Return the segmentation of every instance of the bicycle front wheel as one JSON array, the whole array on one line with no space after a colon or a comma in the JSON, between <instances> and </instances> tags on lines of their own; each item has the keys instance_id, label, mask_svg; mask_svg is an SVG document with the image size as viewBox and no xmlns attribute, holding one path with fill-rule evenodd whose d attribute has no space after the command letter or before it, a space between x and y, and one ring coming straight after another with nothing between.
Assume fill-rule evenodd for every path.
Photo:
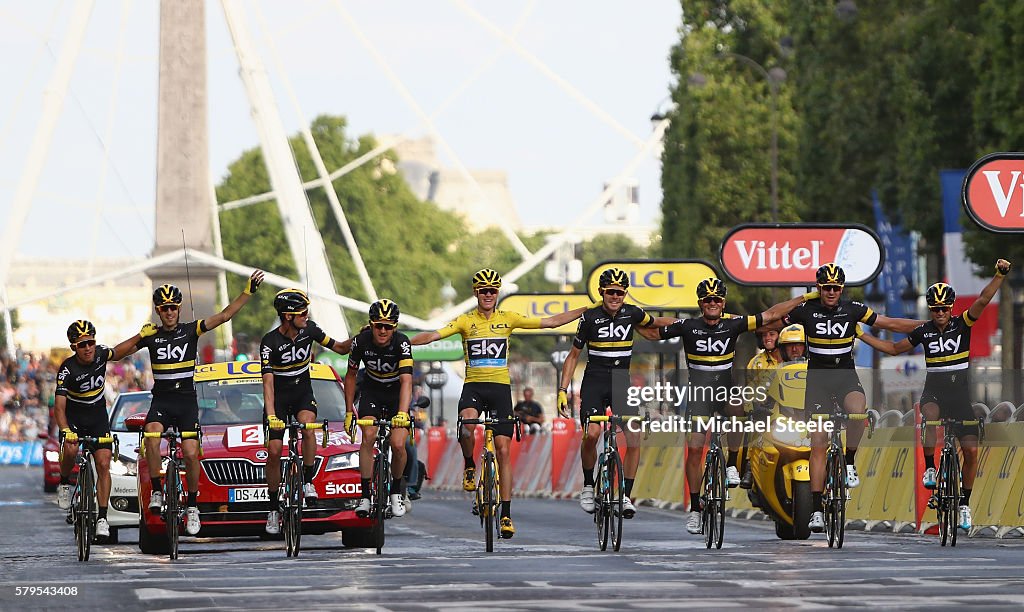
<instances>
[{"instance_id":1,"label":"bicycle front wheel","mask_svg":"<svg viewBox=\"0 0 1024 612\"><path fill-rule=\"evenodd\" d=\"M714 519L717 513L715 495L715 481L718 476L718 458L714 448L707 451L701 487L702 507L702 513L701 517L702 531L707 549L712 548L715 538L716 521Z\"/></svg>"},{"instance_id":2,"label":"bicycle front wheel","mask_svg":"<svg viewBox=\"0 0 1024 612\"><path fill-rule=\"evenodd\" d=\"M386 511L390 493L390 466L383 452L376 456L374 463L372 503L373 539L377 554L381 554L385 539L384 524L386 517Z\"/></svg>"},{"instance_id":3,"label":"bicycle front wheel","mask_svg":"<svg viewBox=\"0 0 1024 612\"><path fill-rule=\"evenodd\" d=\"M624 486L622 463L618 452L612 452L607 465L608 469L608 485L610 538L612 542L614 551L619 552L622 538Z\"/></svg>"},{"instance_id":4,"label":"bicycle front wheel","mask_svg":"<svg viewBox=\"0 0 1024 612\"><path fill-rule=\"evenodd\" d=\"M594 519L597 530L599 549L604 552L607 548L611 524L611 519L609 512L611 501L608 464L610 456L606 453L602 453L598 466L595 484L595 496Z\"/></svg>"},{"instance_id":5,"label":"bicycle front wheel","mask_svg":"<svg viewBox=\"0 0 1024 612\"><path fill-rule=\"evenodd\" d=\"M952 454L950 460L949 478L947 483L948 493L948 499L950 531L950 545L955 547L960 527L959 509L961 496L960 491L961 480L959 458L957 454Z\"/></svg>"},{"instance_id":6,"label":"bicycle front wheel","mask_svg":"<svg viewBox=\"0 0 1024 612\"><path fill-rule=\"evenodd\" d=\"M824 506L824 522L829 547L841 548L843 543L845 522L845 461L841 451L831 448L827 452L826 462L825 485L823 496Z\"/></svg>"},{"instance_id":7,"label":"bicycle front wheel","mask_svg":"<svg viewBox=\"0 0 1024 612\"><path fill-rule=\"evenodd\" d=\"M284 513L286 548L287 557L298 557L301 539L301 516L303 500L303 484L302 469L299 462L292 458L287 465L286 480L286 507Z\"/></svg>"},{"instance_id":8,"label":"bicycle front wheel","mask_svg":"<svg viewBox=\"0 0 1024 612\"><path fill-rule=\"evenodd\" d=\"M484 460L482 485L483 489L483 506L480 510L484 515L485 544L487 552L493 552L494 540L497 527L496 515L497 505L497 469L494 454L487 453Z\"/></svg>"},{"instance_id":9,"label":"bicycle front wheel","mask_svg":"<svg viewBox=\"0 0 1024 612\"><path fill-rule=\"evenodd\" d=\"M178 558L178 552L179 534L181 518L180 513L180 493L181 489L179 473L177 463L173 460L168 463L164 481L164 490L166 509L165 522L169 553L169 559L174 560Z\"/></svg>"},{"instance_id":10,"label":"bicycle front wheel","mask_svg":"<svg viewBox=\"0 0 1024 612\"><path fill-rule=\"evenodd\" d=\"M79 561L88 561L91 549L92 531L90 520L93 513L94 489L92 472L87 462L80 471L78 484L79 490L75 524Z\"/></svg>"}]
</instances>

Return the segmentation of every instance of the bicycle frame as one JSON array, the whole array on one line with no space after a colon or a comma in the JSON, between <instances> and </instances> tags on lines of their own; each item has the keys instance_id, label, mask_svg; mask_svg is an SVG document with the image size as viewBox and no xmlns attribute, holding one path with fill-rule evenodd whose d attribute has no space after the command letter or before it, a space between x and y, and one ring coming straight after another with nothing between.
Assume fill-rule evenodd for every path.
<instances>
[{"instance_id":1,"label":"bicycle frame","mask_svg":"<svg viewBox=\"0 0 1024 612\"><path fill-rule=\"evenodd\" d=\"M140 432L140 447L144 446L141 439L150 438L161 438L168 441L167 464L164 472L163 487L164 505L161 511L161 516L165 522L169 548L169 557L172 561L178 558L178 547L181 524L185 513L184 498L188 492L187 483L182 480L181 476L185 469L179 440L194 439L199 440L199 457L202 458L201 430L198 426L195 431L179 431L171 429L160 432Z\"/></svg>"},{"instance_id":2,"label":"bicycle frame","mask_svg":"<svg viewBox=\"0 0 1024 612\"><path fill-rule=\"evenodd\" d=\"M515 438L518 442L521 438L521 425L518 416L513 416L508 419L501 419L488 417L471 419L466 419L460 416L457 423L457 431L463 436L463 425L486 425L486 429L476 490L474 507L478 513L485 532L486 552L493 552L493 540L500 527L497 517L500 492L500 476L494 440L493 426L512 423L514 427Z\"/></svg>"},{"instance_id":3,"label":"bicycle frame","mask_svg":"<svg viewBox=\"0 0 1024 612\"><path fill-rule=\"evenodd\" d=\"M96 480L97 474L91 445L113 443L115 456L118 451L116 438L111 436L94 437L90 436L79 436L77 442L80 448L75 460L79 470L79 477L72 494L72 503L68 513L68 522L73 525L77 545L79 561L89 561L91 546L96 534L96 523L98 519ZM60 452L62 457L65 443L63 433L60 440Z\"/></svg>"},{"instance_id":4,"label":"bicycle frame","mask_svg":"<svg viewBox=\"0 0 1024 612\"><path fill-rule=\"evenodd\" d=\"M365 418L356 420L357 425L367 427L376 427L377 431L374 442L375 451L373 469L371 476L371 491L370 495L371 505L370 516L373 521L374 538L377 554L381 554L385 538L384 531L384 521L393 517L390 500L392 475L391 473L390 436L393 428L390 419ZM406 428L411 428L411 423Z\"/></svg>"},{"instance_id":5,"label":"bicycle frame","mask_svg":"<svg viewBox=\"0 0 1024 612\"><path fill-rule=\"evenodd\" d=\"M300 446L301 432L308 430L322 429L323 433L321 443L322 448L327 446L328 432L328 421L303 423L296 421L293 415L288 415L288 420L285 426L288 432L288 456L281 459L281 487L279 491L279 502L281 509L281 519L284 529L287 557L297 557L300 549L301 535L302 510L305 504L303 485L303 464ZM269 441L269 434L265 438Z\"/></svg>"},{"instance_id":6,"label":"bicycle frame","mask_svg":"<svg viewBox=\"0 0 1024 612\"><path fill-rule=\"evenodd\" d=\"M721 441L721 434L718 424L722 419L722 415L717 412L709 417L691 416L691 422L699 423L704 422L708 424L706 435L708 444L701 484L701 494L702 512L701 529L707 549L722 547L724 537L725 509L729 496L726 484L726 460Z\"/></svg>"},{"instance_id":7,"label":"bicycle frame","mask_svg":"<svg viewBox=\"0 0 1024 612\"><path fill-rule=\"evenodd\" d=\"M958 514L960 503L962 483L962 469L957 445L956 426L979 426L979 446L984 440L984 422L980 420L963 420L944 418L943 419L923 421L921 425L921 438L923 446L926 426L942 426L944 430L944 438L935 488L928 501L928 507L936 511L939 527L940 545L945 546L949 542L950 546L956 546L958 531Z\"/></svg>"},{"instance_id":8,"label":"bicycle frame","mask_svg":"<svg viewBox=\"0 0 1024 612\"><path fill-rule=\"evenodd\" d=\"M842 433L844 424L850 420L868 420L868 439L873 435L874 419L870 413L856 414L848 414L834 401L831 413L827 415L815 415L819 422L826 421L833 423L828 446L826 451L825 470L825 478L823 496L825 527L829 547L842 548L845 534L845 507L849 497L847 486L847 470Z\"/></svg>"},{"instance_id":9,"label":"bicycle frame","mask_svg":"<svg viewBox=\"0 0 1024 612\"><path fill-rule=\"evenodd\" d=\"M622 461L617 448L617 438L618 430L629 417L602 415L591 415L586 418L586 425L593 423L602 425L603 449L598 457L594 491L595 500L594 519L597 530L599 549L605 551L610 541L614 552L621 549L623 517L622 509L625 492L624 475Z\"/></svg>"}]
</instances>

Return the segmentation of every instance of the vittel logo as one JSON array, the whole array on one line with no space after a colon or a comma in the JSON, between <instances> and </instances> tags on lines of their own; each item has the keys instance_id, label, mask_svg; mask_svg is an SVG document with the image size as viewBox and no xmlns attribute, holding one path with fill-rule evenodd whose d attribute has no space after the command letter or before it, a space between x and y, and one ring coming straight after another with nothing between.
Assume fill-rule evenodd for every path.
<instances>
[{"instance_id":1,"label":"vittel logo","mask_svg":"<svg viewBox=\"0 0 1024 612\"><path fill-rule=\"evenodd\" d=\"M1024 153L994 153L977 161L968 172L964 181L962 191L962 200L967 212L979 225L996 232L1024 232Z\"/></svg>"},{"instance_id":2,"label":"vittel logo","mask_svg":"<svg viewBox=\"0 0 1024 612\"><path fill-rule=\"evenodd\" d=\"M781 244L775 241L768 243L762 240L738 240L733 243L744 267L759 270L817 269L821 264L821 248L824 244L824 240L811 240L804 246L792 246L788 240Z\"/></svg>"}]
</instances>

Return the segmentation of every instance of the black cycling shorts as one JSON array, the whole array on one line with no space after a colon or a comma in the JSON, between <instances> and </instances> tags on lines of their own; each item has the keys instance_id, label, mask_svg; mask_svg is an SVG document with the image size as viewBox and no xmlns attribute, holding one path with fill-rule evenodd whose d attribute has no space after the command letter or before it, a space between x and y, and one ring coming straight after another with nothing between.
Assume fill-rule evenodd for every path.
<instances>
[{"instance_id":1,"label":"black cycling shorts","mask_svg":"<svg viewBox=\"0 0 1024 612\"><path fill-rule=\"evenodd\" d=\"M275 407L275 416L287 424L289 415L298 420L298 412L303 411L311 411L315 418L317 414L317 405L311 385L297 385L291 388L275 389L274 403ZM283 440L285 429L269 430L269 440Z\"/></svg>"},{"instance_id":2,"label":"black cycling shorts","mask_svg":"<svg viewBox=\"0 0 1024 612\"><path fill-rule=\"evenodd\" d=\"M920 406L930 403L938 404L940 418L946 418L962 420L973 420L977 418L974 413L969 392L970 387L969 370L964 370L945 373L928 373L920 399ZM979 425L966 426L956 425L956 437L961 438L968 436L979 436Z\"/></svg>"},{"instance_id":3,"label":"black cycling shorts","mask_svg":"<svg viewBox=\"0 0 1024 612\"><path fill-rule=\"evenodd\" d=\"M179 432L190 431L197 431L199 420L198 415L199 411L196 395L173 393L167 393L153 396L151 406L147 416L146 423L161 423L166 430L174 426Z\"/></svg>"},{"instance_id":4,"label":"black cycling shorts","mask_svg":"<svg viewBox=\"0 0 1024 612\"><path fill-rule=\"evenodd\" d=\"M687 402L686 413L687 417L709 417L715 414L725 415L732 383L732 370L709 371L697 370L690 370L686 398Z\"/></svg>"},{"instance_id":5,"label":"black cycling shorts","mask_svg":"<svg viewBox=\"0 0 1024 612\"><path fill-rule=\"evenodd\" d=\"M855 369L849 368L808 368L807 373L804 408L806 417L817 414L831 414L834 402L843 409L845 397L852 392L865 393Z\"/></svg>"},{"instance_id":6,"label":"black cycling shorts","mask_svg":"<svg viewBox=\"0 0 1024 612\"><path fill-rule=\"evenodd\" d=\"M105 407L105 403L101 401L94 404L80 404L69 400L66 404L66 415L69 428L80 436L100 437L109 436L109 422ZM89 444L93 452L100 449L112 450L112 443L103 444Z\"/></svg>"},{"instance_id":7,"label":"black cycling shorts","mask_svg":"<svg viewBox=\"0 0 1024 612\"><path fill-rule=\"evenodd\" d=\"M511 419L513 411L511 388L510 384L487 382L468 382L464 384L458 407L460 411L469 408L476 410L479 414L486 411L492 416L502 420ZM490 427L496 436L513 437L514 427L511 423Z\"/></svg>"},{"instance_id":8,"label":"black cycling shorts","mask_svg":"<svg viewBox=\"0 0 1024 612\"><path fill-rule=\"evenodd\" d=\"M400 384L385 386L380 386L365 384L360 386L360 393L358 403L358 414L360 418L392 419L399 411L400 389Z\"/></svg>"},{"instance_id":9,"label":"black cycling shorts","mask_svg":"<svg viewBox=\"0 0 1024 612\"><path fill-rule=\"evenodd\" d=\"M624 369L598 368L587 368L580 386L580 422L583 427L587 428L587 417L595 415L604 415L607 409L611 408L612 414L622 416L631 416L639 414L639 406L630 406L627 396L627 392L629 384L629 371Z\"/></svg>"}]
</instances>

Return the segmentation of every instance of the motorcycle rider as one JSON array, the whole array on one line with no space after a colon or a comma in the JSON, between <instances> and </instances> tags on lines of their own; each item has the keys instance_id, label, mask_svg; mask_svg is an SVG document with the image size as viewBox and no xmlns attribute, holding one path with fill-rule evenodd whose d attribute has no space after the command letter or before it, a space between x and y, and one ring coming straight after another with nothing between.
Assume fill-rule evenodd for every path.
<instances>
[{"instance_id":1,"label":"motorcycle rider","mask_svg":"<svg viewBox=\"0 0 1024 612\"><path fill-rule=\"evenodd\" d=\"M745 372L746 386L752 389L757 388L768 389L774 374L775 370L782 360L782 355L778 345L779 333L783 324L777 321L770 324L761 326L754 331L760 351L749 360ZM744 489L750 489L753 482L753 475L750 468L747 450L749 434L745 433L742 446L743 450L740 487ZM756 401L752 400L745 403L744 410L748 414L754 411Z\"/></svg>"}]
</instances>

